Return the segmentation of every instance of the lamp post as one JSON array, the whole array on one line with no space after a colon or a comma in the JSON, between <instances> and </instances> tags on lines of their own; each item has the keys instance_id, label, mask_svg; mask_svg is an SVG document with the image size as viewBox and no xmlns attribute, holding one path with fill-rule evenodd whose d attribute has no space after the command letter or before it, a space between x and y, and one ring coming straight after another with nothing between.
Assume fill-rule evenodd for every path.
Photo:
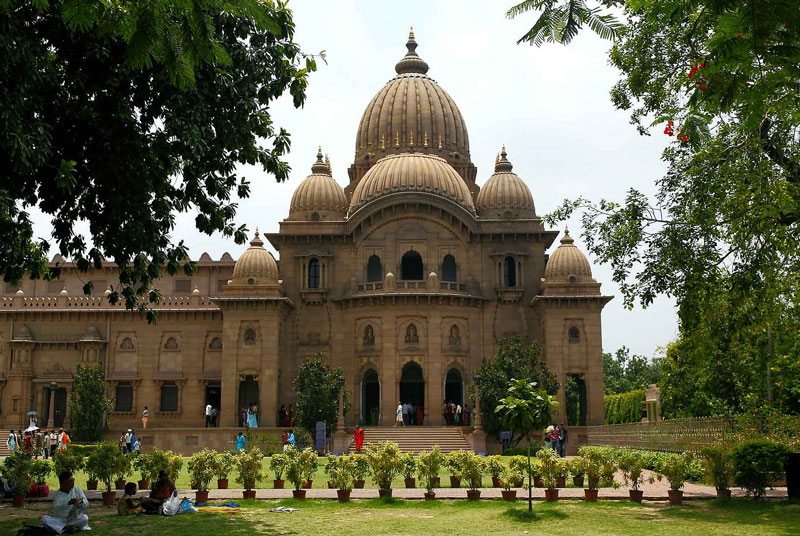
<instances>
[{"instance_id":1,"label":"lamp post","mask_svg":"<svg viewBox=\"0 0 800 536\"><path fill-rule=\"evenodd\" d=\"M476 396L475 409L476 413L474 425L474 431L481 431L482 429L481 423L480 400L480 386L479 388L481 378L480 374L475 374L473 377L476 392Z\"/></svg>"},{"instance_id":2,"label":"lamp post","mask_svg":"<svg viewBox=\"0 0 800 536\"><path fill-rule=\"evenodd\" d=\"M45 427L54 427L54 403L55 395L58 385L56 381L51 381L49 386L50 392L50 399L49 404L48 417L46 420Z\"/></svg>"}]
</instances>

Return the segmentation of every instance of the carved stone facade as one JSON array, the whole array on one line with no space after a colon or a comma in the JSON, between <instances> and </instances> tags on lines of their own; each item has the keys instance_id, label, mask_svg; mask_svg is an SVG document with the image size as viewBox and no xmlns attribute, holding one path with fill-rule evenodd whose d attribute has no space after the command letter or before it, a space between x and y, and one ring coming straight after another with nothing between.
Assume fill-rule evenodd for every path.
<instances>
[{"instance_id":1,"label":"carved stone facade","mask_svg":"<svg viewBox=\"0 0 800 536\"><path fill-rule=\"evenodd\" d=\"M428 65L418 57L412 33L407 54L396 66L396 74L370 103L360 123L349 185L344 189L333 179L329 162L319 152L311 174L297 188L279 232L265 236L279 255L279 266L257 234L236 263L227 253L217 261L203 253L192 276L165 276L159 283L164 298L156 325L149 325L136 313L108 304L102 292L118 278L111 262L87 275L57 256L53 261L63 267L61 281L47 282L25 279L19 287L5 287L0 307L0 427L18 427L31 408L46 416L51 395L56 397L57 426L69 418L68 393L76 364L102 362L115 404L114 426L138 425L142 409L149 406L151 427L202 426L205 403L219 407L221 426L239 426L242 406L256 404L262 425L274 426L280 405L293 403L292 381L301 361L321 353L326 363L343 368L354 405L345 423L392 423L399 400L424 407L424 424L442 425L442 401L466 402L468 386L483 357L492 355L498 339L517 333L541 344L548 364L563 384L570 375L584 387L582 423L599 425L603 420L601 310L611 297L602 296L586 259L566 233L548 262L547 251L560 233L545 228L534 207L532 191L513 171L504 147L493 173L480 188L477 183L465 123L453 100L427 75ZM81 290L87 278L93 280L96 295L84 296Z\"/></svg>"}]
</instances>

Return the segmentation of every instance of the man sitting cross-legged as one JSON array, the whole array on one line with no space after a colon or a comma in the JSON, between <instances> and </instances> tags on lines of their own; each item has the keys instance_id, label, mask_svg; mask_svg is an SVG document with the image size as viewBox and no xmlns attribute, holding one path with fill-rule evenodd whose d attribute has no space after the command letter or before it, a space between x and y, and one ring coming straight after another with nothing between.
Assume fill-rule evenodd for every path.
<instances>
[{"instance_id":1,"label":"man sitting cross-legged","mask_svg":"<svg viewBox=\"0 0 800 536\"><path fill-rule=\"evenodd\" d=\"M64 471L58 475L59 481L59 489L54 493L53 500L54 516L43 516L42 523L59 534L73 533L79 530L90 530L88 517L84 512L89 504L82 490L76 487L72 472Z\"/></svg>"}]
</instances>

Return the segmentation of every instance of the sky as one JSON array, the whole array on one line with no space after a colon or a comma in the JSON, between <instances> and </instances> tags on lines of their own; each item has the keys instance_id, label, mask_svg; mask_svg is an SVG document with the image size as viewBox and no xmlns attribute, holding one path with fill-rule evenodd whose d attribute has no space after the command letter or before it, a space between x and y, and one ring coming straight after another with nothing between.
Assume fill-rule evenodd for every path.
<instances>
[{"instance_id":1,"label":"sky","mask_svg":"<svg viewBox=\"0 0 800 536\"><path fill-rule=\"evenodd\" d=\"M293 169L289 182L280 184L258 167L241 167L240 171L251 183L251 197L240 201L236 222L267 232L278 232L279 222L287 216L292 192L309 173L319 145L330 158L334 177L343 187L348 183L347 169L353 162L357 125L369 101L395 73L394 64L404 55L409 28L413 26L419 54L430 66L428 74L451 95L464 117L469 132L471 159L478 169L478 185L482 185L492 173L496 154L504 143L515 171L531 189L539 216L553 211L563 199L578 197L621 201L630 187L652 195L655 181L666 171L660 156L667 140L664 136L641 137L629 122L628 113L613 109L608 92L620 75L607 61L609 45L586 30L570 46L550 45L538 48L515 42L534 22L535 13L510 21L503 15L512 2L457 0L406 0L402 2L290 0L296 24L295 39L306 53L326 52L326 62L318 61L319 71L311 75L305 107L295 110L289 98L282 98L270 109L274 122L291 133L292 149L287 159ZM603 294L616 295L603 311L603 348L611 352L624 345L637 354L650 356L678 336L674 301L661 297L646 309L626 310L609 268L589 257L594 276L602 285ZM173 238L186 240L192 259L207 251L216 260L227 250L236 259L245 248L219 235L209 236L196 231L192 214L179 215ZM581 224L577 218L567 222L578 247L582 247ZM47 218L37 218L37 229L46 234Z\"/></svg>"}]
</instances>

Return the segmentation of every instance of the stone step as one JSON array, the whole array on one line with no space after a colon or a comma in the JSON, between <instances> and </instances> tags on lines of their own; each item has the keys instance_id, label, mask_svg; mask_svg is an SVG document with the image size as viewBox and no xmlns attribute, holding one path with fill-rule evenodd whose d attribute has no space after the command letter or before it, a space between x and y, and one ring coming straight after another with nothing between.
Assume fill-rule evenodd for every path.
<instances>
[{"instance_id":1,"label":"stone step","mask_svg":"<svg viewBox=\"0 0 800 536\"><path fill-rule=\"evenodd\" d=\"M387 440L397 443L399 448L403 452L412 452L416 454L422 451L429 450L436 444L444 454L457 450L470 450L470 444L464 436L460 428L452 427L412 427L372 427L364 428L365 437L363 445L376 444ZM348 451L353 453L355 446L354 440L351 440Z\"/></svg>"}]
</instances>

